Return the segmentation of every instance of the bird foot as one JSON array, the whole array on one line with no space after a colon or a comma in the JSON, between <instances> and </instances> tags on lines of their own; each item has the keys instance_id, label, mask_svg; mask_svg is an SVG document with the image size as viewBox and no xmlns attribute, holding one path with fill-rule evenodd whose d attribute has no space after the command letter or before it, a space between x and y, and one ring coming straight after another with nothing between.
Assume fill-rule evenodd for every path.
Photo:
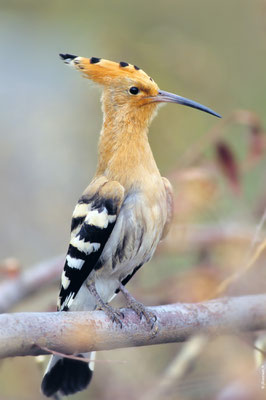
<instances>
[{"instance_id":1,"label":"bird foot","mask_svg":"<svg viewBox=\"0 0 266 400\"><path fill-rule=\"evenodd\" d=\"M156 323L157 319L157 316L152 312L148 310L147 309L143 304L135 300L134 298L122 284L121 284L119 288L121 292L124 296L127 302L127 307L130 308L139 316L140 320L144 317L150 326L153 331L154 335L157 333L158 328Z\"/></svg>"},{"instance_id":2,"label":"bird foot","mask_svg":"<svg viewBox=\"0 0 266 400\"><path fill-rule=\"evenodd\" d=\"M97 310L101 310L109 317L112 322L114 322L119 325L122 330L122 323L121 319L125 318L124 317L124 314L120 311L116 309L115 309L109 305L102 302L102 303L97 306L96 309Z\"/></svg>"},{"instance_id":3,"label":"bird foot","mask_svg":"<svg viewBox=\"0 0 266 400\"><path fill-rule=\"evenodd\" d=\"M90 282L86 284L90 292L94 297L96 301L97 307L96 305L96 310L102 310L109 317L111 321L116 323L117 324L122 328L122 324L121 319L125 318L124 317L124 314L120 311L112 307L104 302L99 295L96 289L95 282Z\"/></svg>"},{"instance_id":4,"label":"bird foot","mask_svg":"<svg viewBox=\"0 0 266 400\"><path fill-rule=\"evenodd\" d=\"M127 305L128 307L129 308L130 308L139 316L140 320L144 317L149 325L151 326L151 329L153 329L155 324L157 320L157 316L152 312L148 310L147 309L143 304L139 302L134 299L135 300L130 300Z\"/></svg>"}]
</instances>

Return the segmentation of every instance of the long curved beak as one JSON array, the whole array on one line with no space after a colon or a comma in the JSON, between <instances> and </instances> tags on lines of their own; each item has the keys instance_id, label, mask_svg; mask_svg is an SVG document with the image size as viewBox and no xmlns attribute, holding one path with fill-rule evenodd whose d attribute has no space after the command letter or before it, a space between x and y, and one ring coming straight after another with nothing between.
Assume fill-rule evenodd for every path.
<instances>
[{"instance_id":1,"label":"long curved beak","mask_svg":"<svg viewBox=\"0 0 266 400\"><path fill-rule=\"evenodd\" d=\"M215 116L219 118L222 116L211 109L199 103L178 95L170 93L165 91L159 90L158 95L154 97L154 102L167 102L180 104L194 108L206 112Z\"/></svg>"}]
</instances>

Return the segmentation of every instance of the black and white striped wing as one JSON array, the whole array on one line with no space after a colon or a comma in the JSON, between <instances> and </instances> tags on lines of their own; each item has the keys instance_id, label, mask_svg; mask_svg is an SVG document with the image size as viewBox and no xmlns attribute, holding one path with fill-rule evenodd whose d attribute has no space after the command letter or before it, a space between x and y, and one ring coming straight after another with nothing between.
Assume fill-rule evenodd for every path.
<instances>
[{"instance_id":1,"label":"black and white striped wing","mask_svg":"<svg viewBox=\"0 0 266 400\"><path fill-rule=\"evenodd\" d=\"M71 305L82 285L94 268L115 225L116 221L123 199L124 189L116 182L106 182L93 196L89 195L82 196L74 210L71 228L71 238L61 279L61 289L59 295L58 310L67 311Z\"/></svg>"}]
</instances>

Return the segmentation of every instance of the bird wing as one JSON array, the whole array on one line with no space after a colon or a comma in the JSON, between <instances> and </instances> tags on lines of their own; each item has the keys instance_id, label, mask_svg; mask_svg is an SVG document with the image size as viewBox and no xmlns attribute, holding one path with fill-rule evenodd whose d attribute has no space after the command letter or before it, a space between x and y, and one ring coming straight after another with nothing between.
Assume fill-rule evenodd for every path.
<instances>
[{"instance_id":1,"label":"bird wing","mask_svg":"<svg viewBox=\"0 0 266 400\"><path fill-rule=\"evenodd\" d=\"M165 189L167 202L167 219L165 224L164 227L161 239L164 239L168 233L170 229L171 224L173 217L174 208L173 193L173 189L171 184L167 178L163 177L162 178Z\"/></svg>"},{"instance_id":2,"label":"bird wing","mask_svg":"<svg viewBox=\"0 0 266 400\"><path fill-rule=\"evenodd\" d=\"M116 223L117 217L124 199L124 188L117 181L109 181L104 177L100 177L93 180L79 200L74 210L71 227L71 238L61 279L61 289L59 295L58 310L67 311L85 280L87 279L100 257L107 241L111 234Z\"/></svg>"}]
</instances>

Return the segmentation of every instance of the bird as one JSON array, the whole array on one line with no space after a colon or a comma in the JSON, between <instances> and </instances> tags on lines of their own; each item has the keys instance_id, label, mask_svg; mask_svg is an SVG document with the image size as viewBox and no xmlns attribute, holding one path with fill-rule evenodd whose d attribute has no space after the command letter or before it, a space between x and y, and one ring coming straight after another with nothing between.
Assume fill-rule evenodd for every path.
<instances>
[{"instance_id":1,"label":"bird","mask_svg":"<svg viewBox=\"0 0 266 400\"><path fill-rule=\"evenodd\" d=\"M204 111L217 117L222 117L213 110L187 98L161 90L152 78L137 66L123 61L117 62L95 57L88 58L67 54L60 54L60 58L68 65L81 72L84 77L101 86L102 94L103 125L100 134L98 148L98 163L94 177L78 201L72 216L70 241L61 278L61 284L57 307L57 311L81 311L101 309L116 323L122 326L123 314L108 304L118 292L122 293L130 307L152 327L156 321L156 316L146 309L144 305L136 301L125 286L142 265L148 262L153 255L158 244L168 234L173 214L173 191L170 182L160 174L148 141L148 132L150 124L162 103L176 103ZM78 355L89 359L89 363L56 355L52 356L43 377L41 388L46 397L66 396L85 389L91 381L94 367L94 353Z\"/></svg>"}]
</instances>

